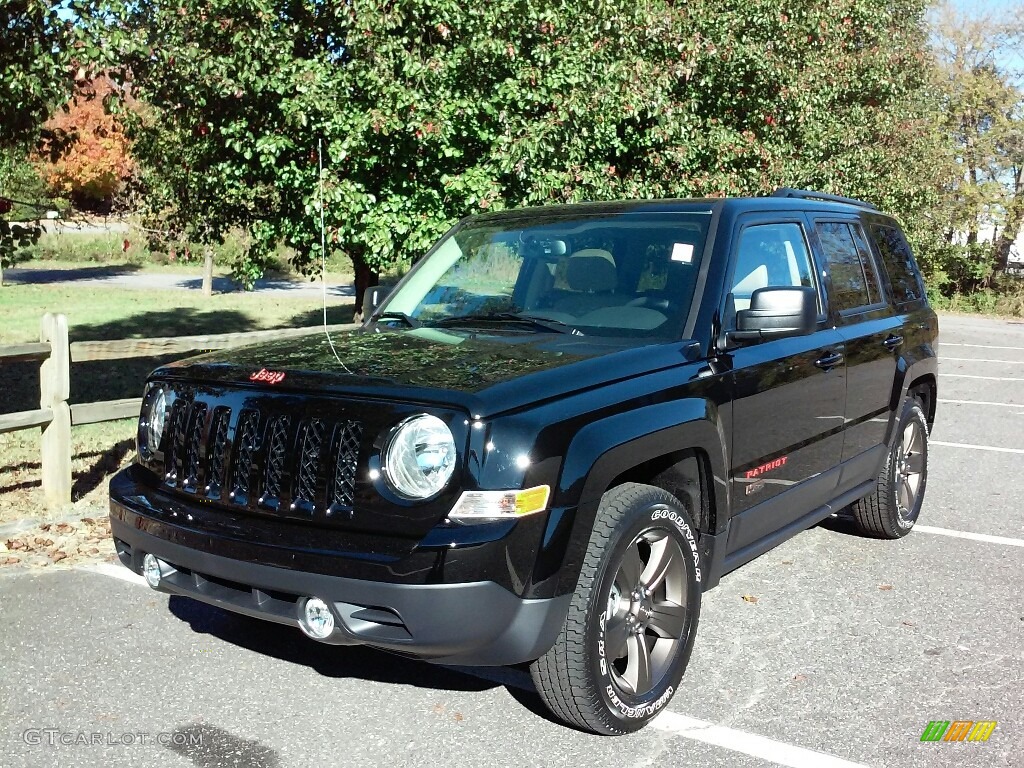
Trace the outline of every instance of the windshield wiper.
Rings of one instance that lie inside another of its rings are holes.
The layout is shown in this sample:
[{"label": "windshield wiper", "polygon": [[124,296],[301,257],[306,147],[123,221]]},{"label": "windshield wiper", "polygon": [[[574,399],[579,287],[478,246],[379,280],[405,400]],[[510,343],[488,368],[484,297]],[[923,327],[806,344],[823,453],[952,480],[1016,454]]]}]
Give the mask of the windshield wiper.
[{"label": "windshield wiper", "polygon": [[532,326],[543,331],[579,335],[584,335],[575,328],[561,321],[549,318],[536,316],[525,313],[503,312],[495,313],[478,313],[454,316],[431,322],[429,326],[445,327],[486,323],[514,323]]},{"label": "windshield wiper", "polygon": [[398,319],[404,321],[410,328],[418,328],[422,326],[421,322],[404,312],[398,311],[386,311],[375,317],[375,322],[387,319]]}]

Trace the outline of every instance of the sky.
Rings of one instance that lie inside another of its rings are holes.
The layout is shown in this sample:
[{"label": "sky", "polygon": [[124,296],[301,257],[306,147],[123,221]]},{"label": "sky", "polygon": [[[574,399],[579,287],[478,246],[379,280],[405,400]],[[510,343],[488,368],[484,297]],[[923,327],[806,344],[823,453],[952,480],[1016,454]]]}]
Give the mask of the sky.
[{"label": "sky", "polygon": [[[970,16],[987,14],[994,20],[1012,20],[1014,13],[1024,26],[1024,0],[951,0],[953,6],[966,15]],[[1003,67],[1020,72],[1024,72],[1024,44],[1019,51],[1008,51],[1000,58],[999,62]]]},{"label": "sky", "polygon": [[1008,11],[1015,6],[1020,7],[1020,0],[953,0],[954,5],[965,12],[974,12],[979,9],[982,10],[989,10],[993,12],[1000,11]]}]

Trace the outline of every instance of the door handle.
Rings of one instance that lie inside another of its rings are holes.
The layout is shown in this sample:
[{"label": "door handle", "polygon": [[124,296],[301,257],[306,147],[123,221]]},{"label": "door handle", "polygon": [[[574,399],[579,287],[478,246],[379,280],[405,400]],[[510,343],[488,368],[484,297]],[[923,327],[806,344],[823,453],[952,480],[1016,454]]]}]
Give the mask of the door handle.
[{"label": "door handle", "polygon": [[893,350],[900,346],[904,341],[904,337],[900,335],[889,335],[882,343],[887,350]]},{"label": "door handle", "polygon": [[816,366],[827,371],[843,362],[844,357],[841,353],[831,352],[813,362]]}]

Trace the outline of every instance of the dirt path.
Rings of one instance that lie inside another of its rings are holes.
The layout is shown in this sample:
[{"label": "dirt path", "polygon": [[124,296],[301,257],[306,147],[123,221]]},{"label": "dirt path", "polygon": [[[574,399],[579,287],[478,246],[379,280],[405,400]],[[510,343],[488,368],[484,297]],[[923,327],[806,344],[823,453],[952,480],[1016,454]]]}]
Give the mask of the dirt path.
[{"label": "dirt path", "polygon": [[[4,283],[8,285],[43,284],[66,284],[84,287],[100,286],[144,290],[162,290],[175,289],[199,291],[203,288],[201,276],[176,273],[135,272],[131,267],[115,266],[97,266],[68,269],[12,268],[4,270]],[[316,297],[324,290],[319,279],[313,281],[293,280],[281,278],[265,278],[257,281],[254,290],[262,294],[283,295],[297,298]],[[327,283],[328,296],[334,298],[355,296],[354,286],[350,284]],[[226,277],[214,277],[213,288],[216,293],[236,292],[237,286]]]}]

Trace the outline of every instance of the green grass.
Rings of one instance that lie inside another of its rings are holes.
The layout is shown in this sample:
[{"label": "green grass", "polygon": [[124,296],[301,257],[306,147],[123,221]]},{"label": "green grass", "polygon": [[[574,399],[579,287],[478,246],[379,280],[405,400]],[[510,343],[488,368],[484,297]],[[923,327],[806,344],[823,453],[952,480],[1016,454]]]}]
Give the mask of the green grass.
[{"label": "green grass", "polygon": [[[110,287],[84,288],[71,285],[14,285],[0,288],[0,344],[38,341],[40,317],[47,311],[67,314],[71,340],[96,340],[238,332],[275,328],[319,325],[322,309],[319,301],[306,296],[302,298],[233,293],[203,297],[198,291],[174,290],[139,290]],[[134,452],[135,419],[73,427],[73,497],[77,508],[104,506],[107,478]],[[0,522],[30,517],[47,517],[40,488],[39,429],[33,429],[0,435]],[[140,396],[147,373],[157,366],[183,355],[71,363],[71,403],[81,403]],[[0,414],[33,409],[39,406],[39,363],[0,363]],[[329,307],[328,320],[333,323],[350,322],[353,305],[336,303]]]},{"label": "green grass", "polygon": [[[0,344],[37,341],[41,316],[50,311],[67,315],[71,341],[99,340],[224,333],[319,325],[323,315],[319,297],[234,292],[205,297],[197,290],[142,290],[113,287],[85,287],[71,283],[60,285],[7,285],[0,288]],[[198,277],[202,271],[199,263],[158,263],[158,255],[122,250],[123,234],[65,236],[44,243],[35,260],[18,264],[22,267],[95,271],[97,275],[124,272],[170,272]],[[135,419],[73,427],[73,497],[77,510],[104,506],[107,478],[134,453]],[[45,511],[40,486],[40,430],[34,429],[0,435],[0,521],[53,516]],[[181,355],[107,361],[73,362],[71,366],[71,403],[82,403],[140,396],[146,376],[152,369]],[[0,363],[0,414],[39,408],[39,363]],[[330,323],[351,322],[352,304],[332,299],[327,318]],[[352,276],[341,263],[341,270],[327,273],[329,282],[349,282]],[[224,262],[215,268],[217,274],[228,274]],[[52,514],[68,514],[67,509]]]},{"label": "green grass", "polygon": [[[70,285],[17,285],[0,288],[0,344],[38,341],[40,319],[45,312],[63,313],[68,317],[70,341],[103,340],[244,332],[267,329],[316,326],[322,322],[322,306],[317,299],[253,293],[232,293],[203,297],[198,291],[172,290],[141,290],[118,288],[83,288]],[[106,361],[71,362],[71,403],[83,403],[139,396],[147,374],[154,368],[181,355]],[[38,363],[1,363],[5,383],[0,391],[0,414],[39,407]],[[353,305],[336,303],[329,306],[328,319],[331,323],[351,322]]]},{"label": "green grass", "polygon": [[[68,318],[71,341],[135,338],[238,332],[275,328],[317,325],[323,309],[318,298],[235,292],[205,297],[198,291],[174,290],[141,290],[112,287],[77,287],[72,284],[57,285],[11,285],[0,288],[0,343],[18,343],[38,340],[40,318],[47,312],[64,313]],[[328,309],[331,322],[349,322],[352,306],[336,304]]]},{"label": "green grass", "polygon": [[956,293],[951,296],[942,296],[936,292],[928,295],[932,306],[939,311],[979,314],[1012,318],[1024,317],[1024,287],[1019,278],[1013,278],[1000,282],[995,289],[979,289],[970,293]]},{"label": "green grass", "polygon": [[[30,259],[43,262],[69,262],[79,264],[124,264],[173,266],[179,264],[202,264],[205,246],[183,243],[165,243],[156,248],[151,247],[147,232],[139,229],[131,222],[119,222],[128,224],[128,229],[124,231],[90,232],[65,231],[44,233],[36,243],[27,249]],[[249,238],[241,232],[230,232],[223,243],[211,245],[215,261],[225,266],[248,250]],[[284,269],[291,252],[283,248],[276,255],[279,269]]]}]

